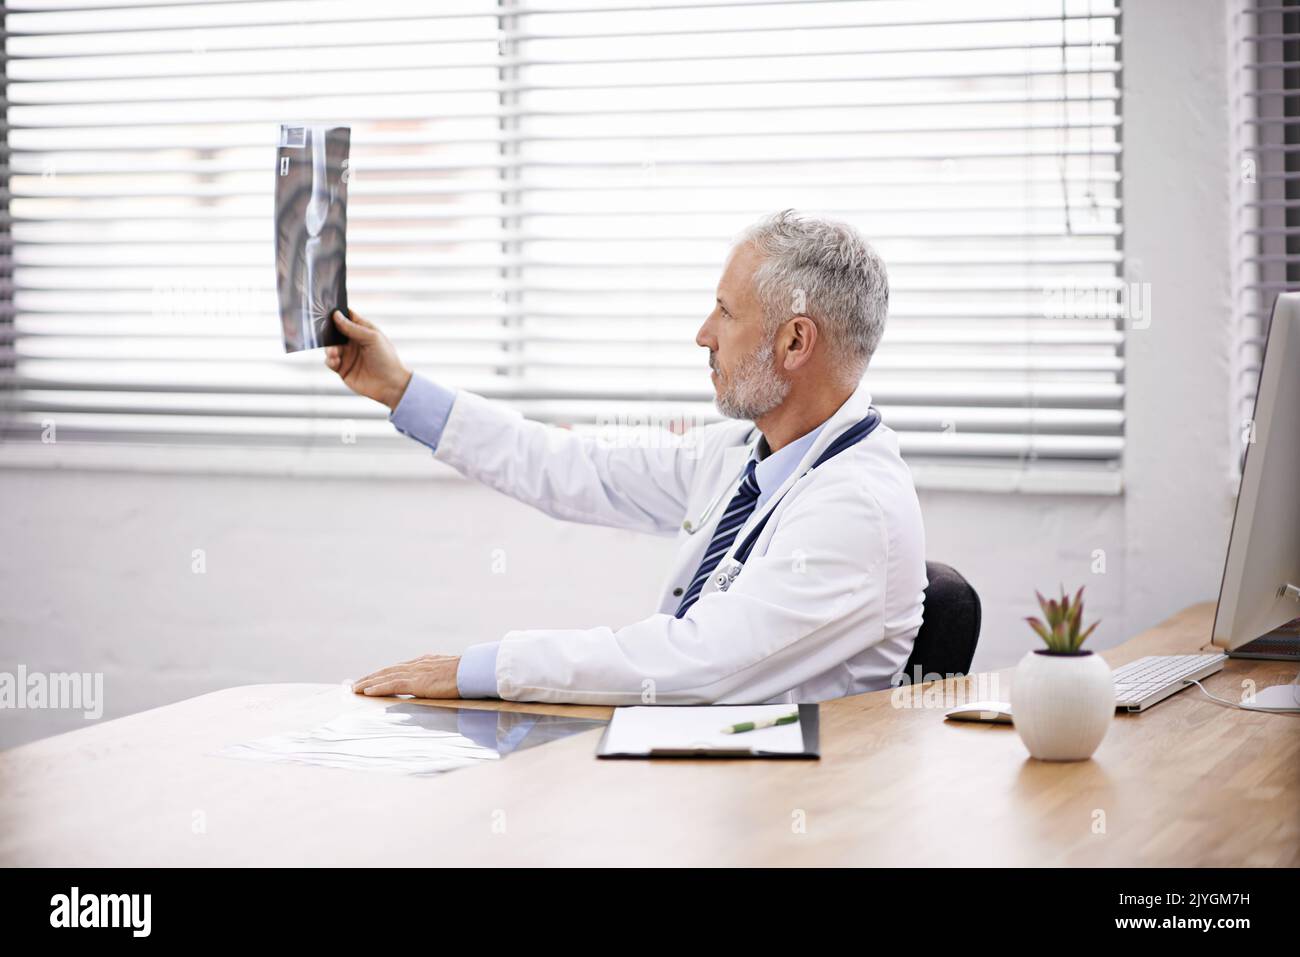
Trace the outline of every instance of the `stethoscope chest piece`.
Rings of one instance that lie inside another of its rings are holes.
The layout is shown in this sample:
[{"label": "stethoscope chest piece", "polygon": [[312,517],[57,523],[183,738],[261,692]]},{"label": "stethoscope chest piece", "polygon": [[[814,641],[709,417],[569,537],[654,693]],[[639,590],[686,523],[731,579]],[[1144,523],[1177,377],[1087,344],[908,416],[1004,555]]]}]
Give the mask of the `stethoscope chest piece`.
[{"label": "stethoscope chest piece", "polygon": [[743,569],[743,565],[738,561],[730,560],[719,566],[712,577],[716,589],[721,592],[726,592]]}]

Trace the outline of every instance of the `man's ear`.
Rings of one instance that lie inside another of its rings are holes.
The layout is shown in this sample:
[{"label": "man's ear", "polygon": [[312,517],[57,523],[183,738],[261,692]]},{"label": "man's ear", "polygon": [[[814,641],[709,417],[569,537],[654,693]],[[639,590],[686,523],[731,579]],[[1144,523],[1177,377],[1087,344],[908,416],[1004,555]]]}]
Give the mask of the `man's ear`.
[{"label": "man's ear", "polygon": [[818,331],[815,323],[809,316],[797,315],[786,321],[783,337],[786,347],[783,359],[783,367],[786,372],[794,372],[810,360],[818,339]]}]

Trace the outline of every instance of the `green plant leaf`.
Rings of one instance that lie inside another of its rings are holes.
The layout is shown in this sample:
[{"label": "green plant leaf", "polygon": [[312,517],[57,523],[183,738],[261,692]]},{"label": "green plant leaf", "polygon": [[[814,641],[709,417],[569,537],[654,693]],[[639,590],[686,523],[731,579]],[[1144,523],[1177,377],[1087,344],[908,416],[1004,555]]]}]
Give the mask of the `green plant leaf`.
[{"label": "green plant leaf", "polygon": [[1050,646],[1052,642],[1051,636],[1042,621],[1035,617],[1027,617],[1026,620],[1036,633]]},{"label": "green plant leaf", "polygon": [[1078,638],[1076,645],[1076,650],[1092,633],[1100,623],[1100,619],[1091,624]]}]

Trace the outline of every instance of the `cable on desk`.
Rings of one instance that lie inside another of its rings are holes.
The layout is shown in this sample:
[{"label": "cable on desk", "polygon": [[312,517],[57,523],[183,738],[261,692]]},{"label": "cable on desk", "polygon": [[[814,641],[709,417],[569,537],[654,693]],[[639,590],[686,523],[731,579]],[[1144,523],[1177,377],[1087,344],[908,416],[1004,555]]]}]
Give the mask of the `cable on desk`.
[{"label": "cable on desk", "polygon": [[1184,684],[1194,684],[1209,698],[1214,701],[1237,709],[1273,714],[1284,714],[1288,712],[1275,709],[1258,707],[1234,702],[1224,699],[1212,694],[1203,686],[1199,680],[1193,679],[1184,679]]}]

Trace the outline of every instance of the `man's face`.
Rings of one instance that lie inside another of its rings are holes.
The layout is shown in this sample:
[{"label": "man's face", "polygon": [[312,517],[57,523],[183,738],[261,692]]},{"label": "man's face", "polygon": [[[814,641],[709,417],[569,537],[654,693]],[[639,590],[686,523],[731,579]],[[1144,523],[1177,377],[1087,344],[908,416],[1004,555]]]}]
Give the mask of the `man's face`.
[{"label": "man's face", "polygon": [[767,333],[762,307],[755,293],[753,277],[762,260],[753,247],[746,244],[732,249],[717,288],[714,308],[697,335],[697,344],[708,349],[717,406],[722,414],[734,418],[756,420],[779,406],[789,391],[789,382],[780,376],[775,366],[775,335]]}]

